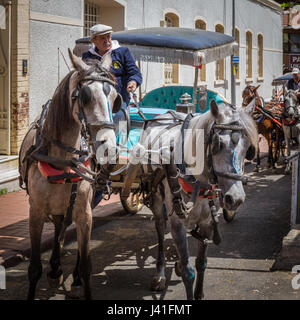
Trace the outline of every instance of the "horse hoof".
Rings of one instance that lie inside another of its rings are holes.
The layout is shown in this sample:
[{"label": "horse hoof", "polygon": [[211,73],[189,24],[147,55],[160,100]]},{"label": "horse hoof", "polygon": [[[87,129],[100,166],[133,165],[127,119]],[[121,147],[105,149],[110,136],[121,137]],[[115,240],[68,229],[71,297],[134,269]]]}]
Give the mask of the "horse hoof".
[{"label": "horse hoof", "polygon": [[253,172],[259,172],[260,168],[259,167],[255,167],[253,170]]},{"label": "horse hoof", "polygon": [[153,277],[151,285],[151,290],[154,291],[163,291],[165,289],[166,285],[166,278],[164,277],[160,277],[156,276],[154,277]]},{"label": "horse hoof", "polygon": [[79,299],[85,296],[84,290],[83,286],[81,286],[71,285],[71,289],[69,293],[68,294],[69,297],[75,299]]},{"label": "horse hoof", "polygon": [[182,272],[181,265],[180,261],[176,261],[175,264],[175,272],[178,277],[181,277],[182,276]]},{"label": "horse hoof", "polygon": [[61,286],[63,282],[63,273],[61,272],[57,278],[55,278],[51,277],[50,271],[47,275],[48,285],[49,283],[50,288],[57,288]]}]

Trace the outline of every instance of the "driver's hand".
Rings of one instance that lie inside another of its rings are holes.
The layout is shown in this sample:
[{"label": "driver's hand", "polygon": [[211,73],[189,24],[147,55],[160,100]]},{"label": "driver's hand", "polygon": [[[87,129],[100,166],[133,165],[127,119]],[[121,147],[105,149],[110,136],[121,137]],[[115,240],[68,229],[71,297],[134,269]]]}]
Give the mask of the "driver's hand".
[{"label": "driver's hand", "polygon": [[134,92],[136,90],[137,86],[136,82],[134,81],[130,81],[127,86],[127,93],[132,92]]}]

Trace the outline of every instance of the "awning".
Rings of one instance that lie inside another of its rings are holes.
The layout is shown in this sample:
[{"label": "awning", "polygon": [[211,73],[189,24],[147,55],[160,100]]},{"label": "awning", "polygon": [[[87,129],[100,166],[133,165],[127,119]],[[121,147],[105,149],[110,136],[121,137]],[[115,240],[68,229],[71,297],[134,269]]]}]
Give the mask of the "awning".
[{"label": "awning", "polygon": [[[122,45],[128,47],[136,60],[147,61],[171,63],[176,63],[193,66],[194,65],[206,64],[210,62],[225,58],[226,56],[233,55],[238,48],[238,44],[235,42],[233,37],[220,33],[196,29],[178,28],[172,27],[168,28],[156,27],[151,28],[137,29],[112,33],[112,39],[117,41]],[[83,38],[76,41],[76,44],[84,45],[89,39]]]},{"label": "awning", "polygon": [[273,86],[279,85],[283,85],[289,80],[293,78],[291,73],[287,73],[287,74],[281,76],[274,79],[272,83]]}]

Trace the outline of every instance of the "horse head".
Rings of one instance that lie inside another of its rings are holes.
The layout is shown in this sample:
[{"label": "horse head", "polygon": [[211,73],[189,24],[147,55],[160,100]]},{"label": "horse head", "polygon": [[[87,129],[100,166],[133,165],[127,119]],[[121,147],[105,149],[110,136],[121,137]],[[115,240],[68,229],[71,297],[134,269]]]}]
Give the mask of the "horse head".
[{"label": "horse head", "polygon": [[227,210],[236,210],[245,200],[245,193],[243,187],[244,159],[251,160],[254,158],[257,144],[257,131],[255,123],[251,117],[241,108],[234,107],[227,104],[222,104],[218,105],[213,99],[210,105],[211,113],[214,119],[211,129],[211,140],[210,144],[211,162],[211,171],[217,179],[218,186],[220,187],[224,196],[224,205]]},{"label": "horse head", "polygon": [[116,144],[115,125],[113,122],[112,114],[118,112],[122,105],[122,97],[115,89],[116,81],[112,74],[109,72],[112,62],[110,54],[106,54],[102,59],[101,63],[92,61],[86,63],[74,55],[69,51],[69,55],[75,71],[71,79],[70,99],[73,100],[73,108],[72,113],[76,122],[80,124],[85,131],[90,144],[93,145],[98,163],[105,164],[115,158],[116,154]]},{"label": "horse head", "polygon": [[297,91],[291,90],[286,90],[284,96],[284,113],[287,117],[292,118],[293,118],[298,114],[298,110],[297,109],[299,106],[298,102]]},{"label": "horse head", "polygon": [[257,91],[257,90],[260,86],[261,85],[255,86],[247,85],[243,91],[242,94],[243,101],[242,104],[244,106],[246,106],[253,101],[254,98],[256,98],[257,105],[261,105],[260,97]]}]

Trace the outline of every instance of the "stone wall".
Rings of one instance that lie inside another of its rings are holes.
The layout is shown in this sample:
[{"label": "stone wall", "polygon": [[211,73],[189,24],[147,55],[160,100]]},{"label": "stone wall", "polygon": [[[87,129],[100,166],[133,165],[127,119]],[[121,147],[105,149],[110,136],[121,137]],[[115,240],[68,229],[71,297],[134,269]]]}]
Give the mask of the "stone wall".
[{"label": "stone wall", "polygon": [[[19,149],[24,136],[28,130],[29,124],[29,0],[14,0],[12,3],[12,52],[11,63],[12,67],[11,90],[11,154],[18,154]],[[27,60],[27,75],[23,75],[23,60]]]}]

